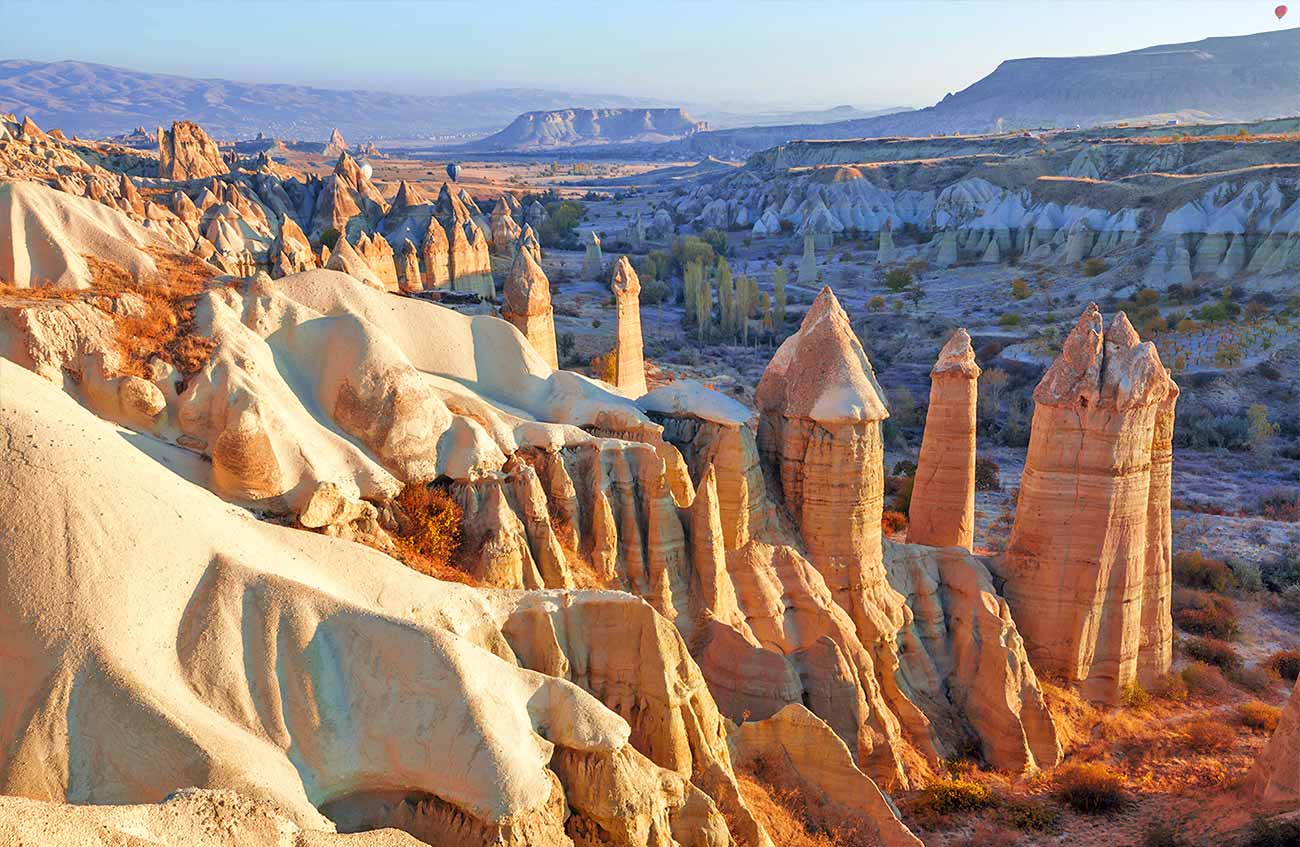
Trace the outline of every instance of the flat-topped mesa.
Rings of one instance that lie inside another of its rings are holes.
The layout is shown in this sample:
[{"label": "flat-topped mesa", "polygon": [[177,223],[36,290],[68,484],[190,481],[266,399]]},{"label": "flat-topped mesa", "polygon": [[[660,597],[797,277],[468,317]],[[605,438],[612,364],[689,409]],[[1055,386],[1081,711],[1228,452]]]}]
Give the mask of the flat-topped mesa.
[{"label": "flat-topped mesa", "polygon": [[505,199],[507,195],[503,195],[498,200],[492,211],[491,218],[491,249],[496,255],[506,257],[510,256],[521,233],[521,229],[512,215],[509,202]]},{"label": "flat-topped mesa", "polygon": [[616,299],[617,317],[617,336],[614,350],[615,362],[615,386],[627,396],[639,397],[647,392],[643,351],[639,296],[641,287],[636,273],[626,256],[620,256],[613,273],[611,287]]},{"label": "flat-topped mesa", "polygon": [[958,329],[944,346],[931,372],[930,399],[909,515],[908,542],[936,547],[959,546],[971,551],[973,545],[977,381],[981,372],[976,362],[969,335],[965,329]]},{"label": "flat-topped mesa", "polygon": [[229,169],[213,139],[197,124],[187,121],[176,121],[170,130],[158,129],[159,164],[158,174],[161,179],[180,180],[200,179],[228,173]]},{"label": "flat-topped mesa", "polygon": [[881,635],[881,621],[868,607],[896,606],[879,594],[885,583],[882,559],[883,453],[880,425],[888,415],[874,371],[841,306],[829,287],[824,287],[809,310],[798,332],[783,342],[760,379],[755,396],[760,415],[758,450],[781,498],[799,528],[813,563],[825,578],[838,603],[849,612],[865,642]]},{"label": "flat-topped mesa", "polygon": [[1168,670],[1171,654],[1170,587],[1169,468],[1173,414],[1177,391],[1153,344],[1141,341],[1122,311],[1105,330],[1096,304],[1090,304],[1065,342],[1062,352],[1037,386],[1031,436],[1010,544],[1001,566],[1006,593],[1036,667],[1076,682],[1087,698],[1115,703],[1124,687],[1135,680],[1146,683]]},{"label": "flat-topped mesa", "polygon": [[551,368],[558,368],[558,360],[551,298],[548,279],[529,251],[520,249],[516,255],[504,287],[502,317],[518,328],[532,346]]}]

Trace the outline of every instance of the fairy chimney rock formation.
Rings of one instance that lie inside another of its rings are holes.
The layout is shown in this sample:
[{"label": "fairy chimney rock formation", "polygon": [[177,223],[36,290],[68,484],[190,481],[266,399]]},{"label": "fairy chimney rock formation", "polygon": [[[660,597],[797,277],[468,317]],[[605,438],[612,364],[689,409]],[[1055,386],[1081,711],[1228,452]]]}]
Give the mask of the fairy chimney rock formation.
[{"label": "fairy chimney rock formation", "polygon": [[909,515],[908,542],[937,547],[958,546],[970,550],[973,544],[977,381],[981,372],[975,360],[970,338],[965,329],[958,329],[944,346],[931,372],[930,399]]},{"label": "fairy chimney rock formation", "polygon": [[1168,670],[1171,655],[1170,590],[1171,585],[1168,464],[1176,388],[1151,342],[1143,343],[1121,311],[1106,329],[1096,304],[1090,304],[1067,339],[1062,352],[1037,386],[1031,436],[1010,544],[1000,567],[1008,598],[1036,668],[1070,679],[1090,699],[1113,703],[1133,680],[1146,683]]},{"label": "fairy chimney rock formation", "polygon": [[178,121],[173,123],[171,130],[158,129],[159,165],[158,175],[161,179],[182,180],[199,179],[228,173],[229,169],[213,139],[196,124],[188,121]]},{"label": "fairy chimney rock formation", "polygon": [[781,344],[757,385],[755,399],[760,415],[758,446],[760,455],[779,486],[780,496],[799,529],[814,564],[822,574],[838,603],[850,613],[860,633],[869,637],[882,628],[868,598],[879,599],[885,582],[882,557],[883,453],[880,425],[889,416],[871,365],[840,304],[829,287],[824,287],[807,313],[798,332]]},{"label": "fairy chimney rock formation", "polygon": [[628,396],[639,397],[647,392],[644,362],[639,299],[640,289],[639,278],[626,256],[620,256],[613,273],[611,288],[616,298],[617,318],[617,335],[615,347],[615,386]]},{"label": "fairy chimney rock formation", "polygon": [[492,251],[499,256],[509,257],[521,233],[521,229],[512,215],[509,203],[506,199],[507,195],[502,195],[493,209],[490,221]]},{"label": "fairy chimney rock formation", "polygon": [[419,261],[420,251],[410,239],[405,239],[397,261],[397,275],[400,288],[403,292],[413,293],[423,290]]},{"label": "fairy chimney rock formation", "polygon": [[604,267],[603,254],[601,248],[601,240],[595,231],[589,231],[584,238],[586,252],[584,257],[582,269],[583,274],[589,278],[595,279],[600,277]]},{"label": "fairy chimney rock formation", "polygon": [[450,285],[449,245],[445,229],[436,217],[431,216],[420,249],[421,260],[423,267],[423,286],[425,290],[433,290],[445,288]]},{"label": "fairy chimney rock formation", "polygon": [[527,339],[531,345],[552,368],[558,368],[558,361],[551,298],[548,279],[529,251],[520,249],[516,255],[504,287],[502,317],[514,325]]},{"label": "fairy chimney rock formation", "polygon": [[809,231],[804,234],[803,252],[799,268],[797,280],[799,284],[810,284],[816,282],[818,275],[815,252],[815,240],[813,232]]}]

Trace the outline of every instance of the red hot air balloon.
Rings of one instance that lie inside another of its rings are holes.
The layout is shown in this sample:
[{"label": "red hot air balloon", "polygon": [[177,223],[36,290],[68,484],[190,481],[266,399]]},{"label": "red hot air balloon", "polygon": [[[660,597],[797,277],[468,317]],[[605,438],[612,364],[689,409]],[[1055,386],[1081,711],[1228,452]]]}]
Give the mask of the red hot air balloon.
[{"label": "red hot air balloon", "polygon": [[1279,5],[1274,9],[1276,17],[1280,20],[1285,17],[1288,11],[1288,7],[1285,5]]}]

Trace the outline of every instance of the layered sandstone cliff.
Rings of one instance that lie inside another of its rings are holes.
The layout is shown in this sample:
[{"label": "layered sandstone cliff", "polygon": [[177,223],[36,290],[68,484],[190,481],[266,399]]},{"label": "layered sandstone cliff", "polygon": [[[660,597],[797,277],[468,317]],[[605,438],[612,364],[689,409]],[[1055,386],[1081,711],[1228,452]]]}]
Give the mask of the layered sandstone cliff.
[{"label": "layered sandstone cliff", "polygon": [[931,373],[930,398],[909,512],[908,542],[938,547],[959,546],[971,551],[974,531],[975,455],[977,382],[980,373],[967,331],[959,328],[944,346]]},{"label": "layered sandstone cliff", "polygon": [[1169,450],[1176,388],[1152,344],[1142,343],[1122,312],[1105,329],[1098,308],[1090,304],[1067,339],[1062,352],[1036,388],[1032,432],[1010,545],[999,568],[1006,581],[1006,592],[1037,668],[1064,675],[1091,698],[1115,703],[1124,686],[1135,680],[1145,682],[1168,670],[1171,647],[1170,603]]}]

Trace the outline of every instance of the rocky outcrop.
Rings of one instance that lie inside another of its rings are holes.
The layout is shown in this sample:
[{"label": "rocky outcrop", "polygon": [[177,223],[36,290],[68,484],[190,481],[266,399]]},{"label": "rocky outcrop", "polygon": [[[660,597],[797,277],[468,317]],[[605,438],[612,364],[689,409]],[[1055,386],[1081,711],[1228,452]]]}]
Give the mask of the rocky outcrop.
[{"label": "rocky outcrop", "polygon": [[449,277],[452,289],[458,291],[471,291],[487,299],[495,299],[495,285],[491,270],[491,262],[488,242],[477,225],[472,219],[459,223],[453,222],[447,226]]},{"label": "rocky outcrop", "polygon": [[1100,310],[1090,304],[1067,339],[1062,352],[1036,388],[1032,431],[1010,544],[999,569],[1006,582],[1006,591],[1035,665],[1078,684],[1087,697],[1116,703],[1124,686],[1135,680],[1146,682],[1167,671],[1170,656],[1168,435],[1172,428],[1175,387],[1152,344],[1142,343],[1122,312],[1104,330]]},{"label": "rocky outcrop", "polygon": [[640,285],[638,276],[626,256],[620,256],[613,271],[611,286],[616,302],[617,320],[614,354],[615,362],[615,386],[627,396],[638,397],[647,392],[640,313]]},{"label": "rocky outcrop", "polygon": [[930,398],[909,511],[908,542],[938,547],[957,546],[972,550],[974,530],[974,512],[977,380],[980,374],[967,332],[959,328],[944,346],[931,373]]},{"label": "rocky outcrop", "polygon": [[1300,808],[1300,682],[1297,682],[1284,708],[1278,725],[1267,745],[1261,753],[1247,780],[1247,788],[1261,811],[1292,811]]},{"label": "rocky outcrop", "polygon": [[551,368],[558,368],[558,362],[552,305],[548,278],[528,250],[520,250],[516,255],[503,290],[502,317],[520,330],[533,348]]},{"label": "rocky outcrop", "polygon": [[229,170],[215,142],[196,124],[186,121],[176,121],[170,130],[158,129],[158,143],[159,155],[158,176],[162,179],[182,180],[199,179],[224,174]]},{"label": "rocky outcrop", "polygon": [[410,293],[422,291],[424,287],[420,266],[420,251],[410,239],[405,239],[397,259],[396,268],[398,284],[402,292]]},{"label": "rocky outcrop", "polygon": [[857,766],[849,750],[826,723],[801,704],[789,704],[767,719],[743,723],[729,739],[735,767],[759,771],[759,776],[771,779],[787,770],[793,777],[794,787],[800,788],[809,796],[821,798],[820,810],[829,820],[847,824],[860,831],[865,829],[877,843],[886,847],[919,847],[923,843],[903,825],[889,800]]},{"label": "rocky outcrop", "polygon": [[329,137],[323,149],[322,154],[326,159],[339,157],[348,152],[349,146],[342,134],[338,128],[333,128]]},{"label": "rocky outcrop", "polygon": [[356,245],[356,252],[367,264],[376,277],[380,280],[386,290],[395,292],[399,290],[397,270],[392,247],[384,237],[377,233],[372,237],[363,232]]}]

